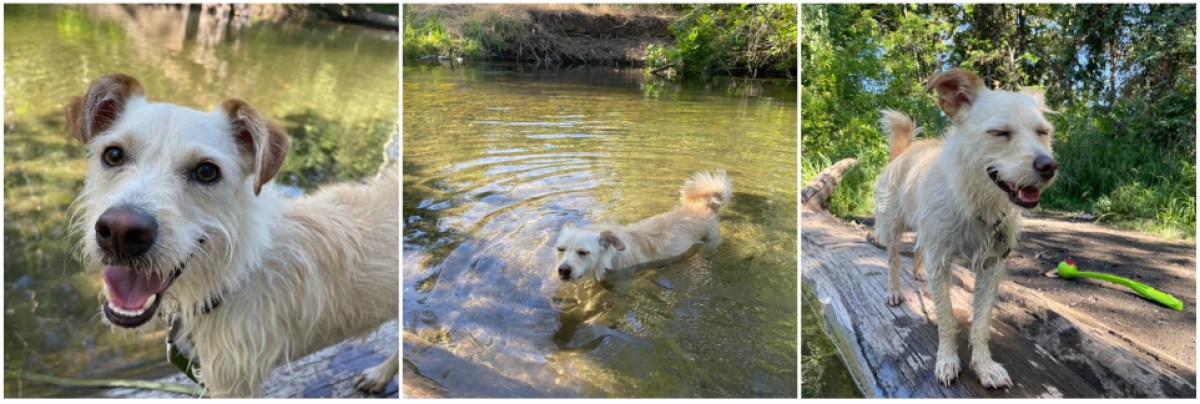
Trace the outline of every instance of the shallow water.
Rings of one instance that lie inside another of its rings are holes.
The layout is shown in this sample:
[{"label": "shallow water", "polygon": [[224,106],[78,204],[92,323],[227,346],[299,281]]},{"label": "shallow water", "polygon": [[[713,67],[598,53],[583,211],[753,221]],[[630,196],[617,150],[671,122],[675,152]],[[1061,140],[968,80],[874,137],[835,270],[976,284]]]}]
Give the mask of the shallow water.
[{"label": "shallow water", "polygon": [[[242,98],[284,127],[292,138],[292,149],[276,181],[298,193],[333,180],[361,178],[375,172],[388,154],[396,159],[399,57],[396,32],[311,21],[232,20],[194,9],[154,6],[5,6],[4,191],[5,368],[72,378],[148,378],[176,372],[163,358],[163,331],[140,334],[111,332],[101,321],[99,306],[102,282],[98,272],[85,272],[73,254],[80,236],[68,229],[71,203],[83,183],[83,148],[64,129],[62,107],[98,76],[118,71],[132,75],[142,83],[152,101],[166,101],[207,111],[230,96]],[[5,397],[74,396],[90,394],[86,389],[63,389],[5,377]]]},{"label": "shallow water", "polygon": [[[451,395],[473,397],[793,397],[797,396],[796,84],[737,81],[691,87],[644,79],[642,73],[580,68],[545,71],[508,65],[434,65],[413,63],[404,67],[404,237],[403,320],[405,360],[420,374],[448,389]],[[736,190],[731,204],[721,211],[723,242],[718,249],[604,284],[564,283],[555,277],[553,242],[562,223],[631,222],[669,209],[678,202],[678,188],[694,171],[728,169]]]},{"label": "shallow water", "polygon": [[807,288],[801,287],[805,297],[801,301],[802,324],[801,329],[802,342],[801,351],[802,384],[800,396],[808,398],[862,398],[863,394],[856,384],[848,368],[841,358],[829,335],[824,332],[824,322],[819,313],[819,307],[813,300]]}]

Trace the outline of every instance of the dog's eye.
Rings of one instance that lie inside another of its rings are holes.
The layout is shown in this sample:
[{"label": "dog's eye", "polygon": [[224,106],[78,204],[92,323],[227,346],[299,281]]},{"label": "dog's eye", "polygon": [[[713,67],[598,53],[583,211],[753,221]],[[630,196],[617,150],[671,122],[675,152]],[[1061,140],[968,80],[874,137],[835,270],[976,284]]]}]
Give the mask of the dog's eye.
[{"label": "dog's eye", "polygon": [[1047,136],[1050,134],[1049,130],[1042,129],[1035,132],[1040,136]]},{"label": "dog's eye", "polygon": [[193,173],[194,178],[198,181],[205,183],[211,183],[217,181],[220,177],[220,173],[218,167],[211,163],[206,162],[197,166]]},{"label": "dog's eye", "polygon": [[556,250],[560,253],[561,253],[565,252],[565,248],[563,247],[557,247]]},{"label": "dog's eye", "polygon": [[1006,137],[1010,137],[1011,133],[1010,131],[1004,130],[989,130],[988,133],[994,136]]},{"label": "dog's eye", "polygon": [[124,152],[120,147],[112,146],[105,149],[102,154],[102,162],[109,167],[117,167],[123,165],[124,161]]},{"label": "dog's eye", "polygon": [[589,252],[585,250],[578,250],[577,253],[581,256],[585,256],[589,254]]}]

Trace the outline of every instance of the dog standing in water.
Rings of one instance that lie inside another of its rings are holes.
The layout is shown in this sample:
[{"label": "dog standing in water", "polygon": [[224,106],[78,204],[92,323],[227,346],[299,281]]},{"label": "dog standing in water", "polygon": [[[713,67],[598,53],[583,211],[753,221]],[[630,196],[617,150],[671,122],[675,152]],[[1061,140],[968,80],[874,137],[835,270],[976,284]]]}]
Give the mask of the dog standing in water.
[{"label": "dog standing in water", "polygon": [[881,127],[891,138],[889,163],[876,185],[876,238],[888,249],[891,285],[886,303],[895,307],[905,300],[899,284],[899,238],[909,227],[917,232],[915,274],[919,277],[921,264],[928,268],[937,318],[939,342],[934,373],[937,380],[948,386],[961,372],[956,343],[957,325],[950,302],[951,266],[954,260],[964,257],[975,274],[973,313],[969,337],[972,367],[985,387],[996,388],[1011,386],[1009,375],[1002,365],[992,360],[988,345],[989,325],[998,285],[1005,276],[1004,260],[1014,247],[1020,226],[1022,210],[1038,206],[1041,191],[1055,181],[1057,166],[1050,143],[1054,129],[1042,114],[1046,111],[1041,91],[989,91],[977,75],[958,68],[932,76],[927,87],[937,93],[940,107],[955,125],[941,138],[915,141],[917,130],[910,118],[896,111],[882,110]]},{"label": "dog standing in water", "polygon": [[[69,132],[87,147],[86,185],[76,203],[81,208],[76,220],[84,235],[81,245],[85,264],[101,269],[104,285],[103,314],[109,323],[126,328],[140,329],[156,316],[174,323],[174,332],[199,362],[201,380],[218,397],[261,397],[263,383],[274,367],[348,338],[366,335],[383,323],[398,317],[399,287],[399,182],[397,174],[388,171],[364,185],[333,185],[300,199],[286,199],[270,182],[282,164],[290,145],[287,134],[243,101],[227,99],[210,113],[146,100],[142,86],[132,77],[115,73],[95,80],[84,96],[75,98],[65,109]],[[370,392],[381,392],[398,373],[398,351],[382,364],[364,371],[357,387]]]},{"label": "dog standing in water", "polygon": [[570,221],[563,226],[555,244],[558,255],[556,270],[559,278],[565,281],[573,281],[589,274],[597,281],[602,280],[608,271],[628,267],[647,262],[675,257],[683,254],[696,244],[703,244],[711,250],[721,242],[718,213],[721,207],[729,203],[732,197],[732,182],[723,170],[715,173],[697,172],[681,189],[680,205],[667,212],[629,225],[601,224],[577,227]]}]

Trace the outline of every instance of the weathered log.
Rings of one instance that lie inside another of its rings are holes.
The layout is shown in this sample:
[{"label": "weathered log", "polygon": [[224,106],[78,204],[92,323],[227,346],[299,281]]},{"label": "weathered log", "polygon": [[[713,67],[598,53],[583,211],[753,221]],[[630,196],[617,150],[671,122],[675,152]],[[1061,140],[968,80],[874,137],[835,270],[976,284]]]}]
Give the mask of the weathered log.
[{"label": "weathered log", "polygon": [[[378,364],[396,351],[399,331],[398,321],[389,321],[367,337],[347,340],[281,366],[276,369],[265,385],[265,397],[345,398],[350,397],[374,397],[357,390],[354,386],[356,379],[361,371]],[[115,389],[105,392],[104,396],[111,398],[187,398],[191,396],[160,391],[133,389]],[[195,385],[182,372],[159,380],[161,382]],[[399,387],[394,379],[383,393],[375,397],[399,397]]]},{"label": "weathered log", "polygon": [[825,169],[804,187],[801,194],[802,209],[809,211],[822,211],[828,209],[828,199],[845,173],[857,164],[857,160],[852,158],[846,158]]},{"label": "weathered log", "polygon": [[936,315],[926,285],[911,276],[912,258],[902,258],[904,271],[901,280],[908,301],[896,308],[884,304],[888,281],[887,253],[869,242],[865,229],[843,223],[822,208],[846,168],[841,161],[804,188],[806,210],[802,211],[801,270],[806,302],[818,305],[824,326],[863,392],[869,397],[1196,397],[1195,368],[1146,345],[1120,334],[1098,320],[1012,282],[1003,282],[997,297],[991,327],[991,348],[994,359],[1005,365],[1015,386],[1000,390],[984,389],[971,367],[966,329],[970,320],[972,273],[957,265],[954,269],[955,285],[950,293],[959,325],[959,357],[964,367],[958,378],[949,388],[938,383],[933,375],[937,343]]}]

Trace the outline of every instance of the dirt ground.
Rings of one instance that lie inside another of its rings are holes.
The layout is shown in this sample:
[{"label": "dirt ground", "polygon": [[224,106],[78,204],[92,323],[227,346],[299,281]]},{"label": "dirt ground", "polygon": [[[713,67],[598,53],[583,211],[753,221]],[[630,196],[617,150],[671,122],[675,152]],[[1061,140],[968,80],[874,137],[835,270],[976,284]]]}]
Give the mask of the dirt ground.
[{"label": "dirt ground", "polygon": [[[1151,234],[1114,228],[1065,214],[1052,212],[1037,212],[1026,218],[1016,249],[1007,260],[1008,280],[1036,290],[1044,296],[1089,315],[1102,322],[1125,338],[1138,341],[1194,368],[1196,361],[1196,251],[1194,242],[1166,240]],[[1112,274],[1146,284],[1160,291],[1171,294],[1184,302],[1184,310],[1180,312],[1162,306],[1122,286],[1090,279],[1066,279],[1044,276],[1068,257],[1074,259],[1079,270]],[[873,218],[862,218],[856,221],[868,227],[873,226]]]}]

